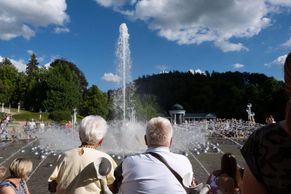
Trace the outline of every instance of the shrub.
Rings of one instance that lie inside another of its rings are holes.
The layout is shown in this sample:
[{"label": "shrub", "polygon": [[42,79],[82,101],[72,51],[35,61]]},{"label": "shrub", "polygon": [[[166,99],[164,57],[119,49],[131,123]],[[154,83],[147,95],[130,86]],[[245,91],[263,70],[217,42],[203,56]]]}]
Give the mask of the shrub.
[{"label": "shrub", "polygon": [[63,123],[69,121],[67,120],[71,120],[71,116],[70,112],[64,111],[53,111],[55,112],[51,112],[48,117],[50,119],[56,122]]}]

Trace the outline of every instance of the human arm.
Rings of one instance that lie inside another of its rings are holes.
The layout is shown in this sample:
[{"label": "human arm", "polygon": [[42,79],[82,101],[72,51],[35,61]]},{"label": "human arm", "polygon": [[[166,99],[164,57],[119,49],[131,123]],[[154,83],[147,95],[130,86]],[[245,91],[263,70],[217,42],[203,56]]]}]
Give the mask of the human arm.
[{"label": "human arm", "polygon": [[120,187],[123,179],[122,172],[122,163],[121,163],[115,168],[114,173],[114,175],[115,179],[113,183],[114,184],[108,185],[109,189],[113,192],[111,193],[118,193]]},{"label": "human arm", "polygon": [[268,193],[264,185],[257,180],[249,168],[247,167],[244,172],[243,178],[242,193],[243,194],[268,194]]},{"label": "human arm", "polygon": [[55,163],[55,167],[53,171],[48,180],[48,191],[52,193],[55,193],[57,189],[57,181],[59,174],[59,172],[63,163],[62,164],[63,159],[61,158],[64,158],[60,155],[59,154],[58,158]]},{"label": "human arm", "polygon": [[56,192],[57,182],[54,180],[50,181],[48,183],[48,191],[52,193],[55,193]]},{"label": "human arm", "polygon": [[0,194],[16,194],[13,188],[9,186],[5,186],[7,187],[1,187],[0,190]]}]

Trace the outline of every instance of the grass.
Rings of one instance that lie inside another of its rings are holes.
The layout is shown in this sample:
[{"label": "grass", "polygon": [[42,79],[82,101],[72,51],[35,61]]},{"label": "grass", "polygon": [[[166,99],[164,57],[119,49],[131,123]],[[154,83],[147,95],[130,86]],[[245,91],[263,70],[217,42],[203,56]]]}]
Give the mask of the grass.
[{"label": "grass", "polygon": [[29,121],[33,119],[36,121],[40,120],[44,121],[48,121],[49,120],[48,117],[48,113],[46,113],[44,112],[40,114],[39,112],[19,111],[21,112],[13,114],[13,119],[17,121]]},{"label": "grass", "polygon": [[[10,112],[12,115],[14,121],[32,121],[30,120],[34,119],[34,121],[40,121],[40,120],[45,122],[50,121],[52,120],[48,119],[49,113],[47,112],[41,112],[43,113],[37,112],[33,112],[22,110],[21,109],[18,113],[18,109],[14,108],[10,108]],[[8,108],[5,108],[5,113],[0,112],[0,118],[4,118],[5,114],[8,112]],[[77,122],[78,122],[83,119],[83,117],[79,115],[77,115]],[[62,121],[65,123],[68,121]],[[1,111],[1,106],[0,109]],[[40,117],[41,114],[41,119]]]},{"label": "grass", "polygon": [[[48,121],[48,114],[50,113],[42,112],[43,113],[37,112],[33,112],[21,110],[18,113],[18,109],[14,108],[10,108],[10,111],[8,111],[8,108],[5,108],[5,113],[1,112],[0,115],[1,118],[4,118],[6,113],[8,113],[12,114],[13,120],[18,121],[31,121],[33,118],[36,121],[42,120],[43,121]],[[41,114],[41,119],[40,117]]]}]

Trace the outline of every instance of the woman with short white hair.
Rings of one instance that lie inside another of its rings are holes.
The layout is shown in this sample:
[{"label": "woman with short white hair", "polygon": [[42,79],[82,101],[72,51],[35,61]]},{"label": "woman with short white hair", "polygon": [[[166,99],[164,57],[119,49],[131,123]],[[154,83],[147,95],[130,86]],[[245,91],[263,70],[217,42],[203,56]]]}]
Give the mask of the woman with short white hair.
[{"label": "woman with short white hair", "polygon": [[107,126],[106,122],[102,117],[91,115],[84,118],[81,122],[79,126],[79,136],[81,143],[80,147],[67,151],[60,155],[57,160],[56,166],[49,178],[49,191],[58,194],[79,194],[100,193],[102,188],[100,180],[97,177],[96,170],[93,162],[101,158],[105,158],[109,160],[112,167],[110,172],[106,177],[106,184],[110,186],[115,179],[113,174],[116,164],[114,160],[107,154],[96,149],[102,144],[105,135],[107,131]]}]

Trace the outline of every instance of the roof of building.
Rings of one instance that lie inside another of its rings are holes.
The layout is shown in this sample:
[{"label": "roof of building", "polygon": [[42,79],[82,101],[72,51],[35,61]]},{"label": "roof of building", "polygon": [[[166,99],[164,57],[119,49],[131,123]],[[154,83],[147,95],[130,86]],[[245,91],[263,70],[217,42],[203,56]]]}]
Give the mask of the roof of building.
[{"label": "roof of building", "polygon": [[184,110],[183,106],[179,104],[174,104],[171,108],[171,110]]}]

